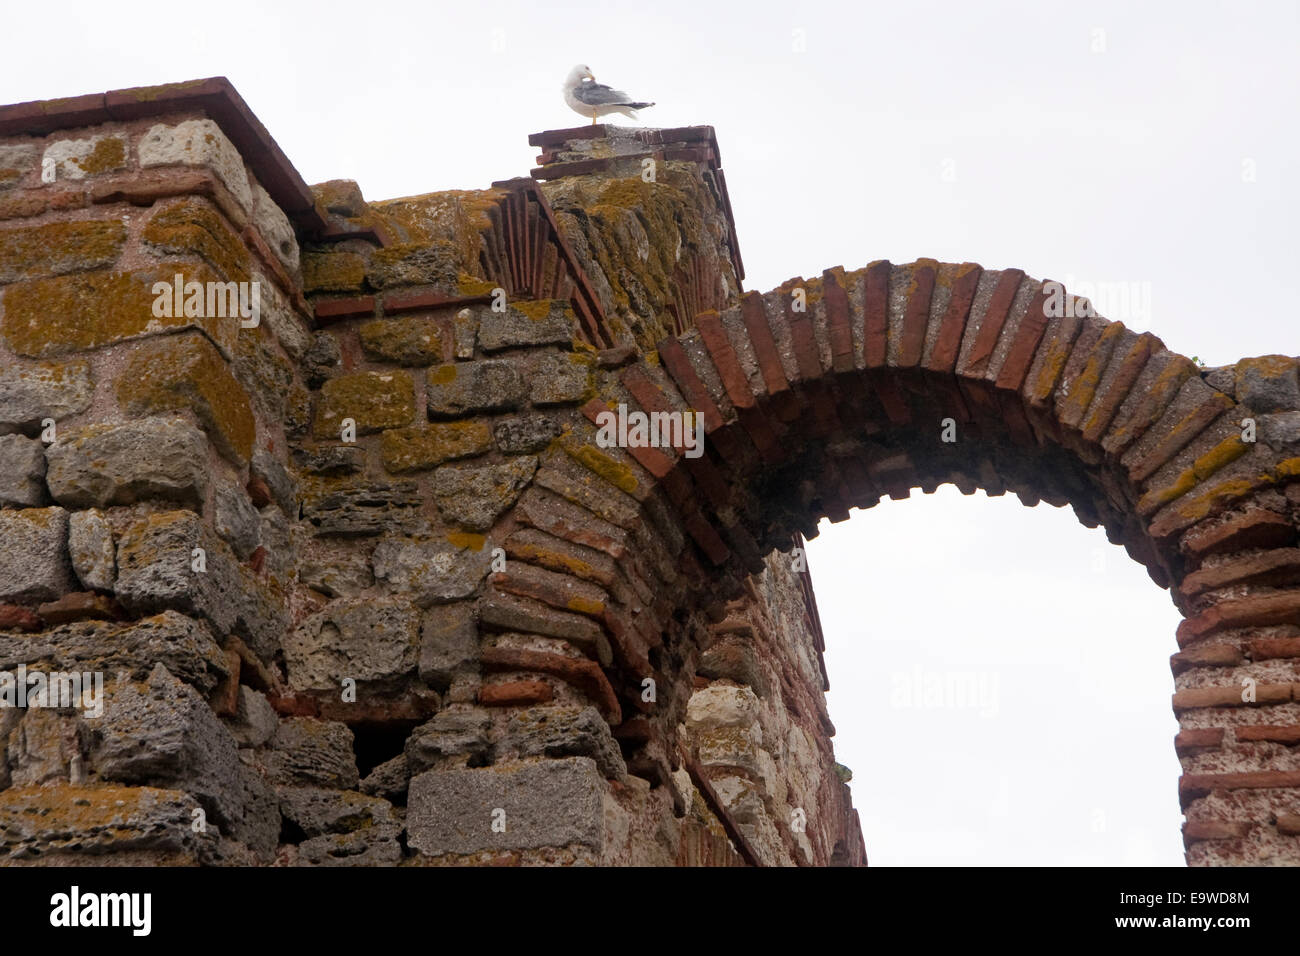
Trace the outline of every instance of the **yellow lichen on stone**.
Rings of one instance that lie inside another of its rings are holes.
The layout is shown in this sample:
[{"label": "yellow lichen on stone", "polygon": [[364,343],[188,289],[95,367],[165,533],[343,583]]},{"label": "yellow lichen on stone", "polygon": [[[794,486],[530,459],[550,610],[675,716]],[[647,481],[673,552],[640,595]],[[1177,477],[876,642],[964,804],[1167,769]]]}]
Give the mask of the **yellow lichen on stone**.
[{"label": "yellow lichen on stone", "polygon": [[491,449],[491,432],[485,423],[469,421],[451,423],[423,424],[405,428],[395,428],[384,431],[381,437],[381,455],[385,468],[390,472],[396,473],[430,469],[448,461],[479,455]]},{"label": "yellow lichen on stone", "polygon": [[316,438],[339,438],[343,420],[353,419],[358,434],[366,434],[411,424],[415,411],[413,378],[408,372],[395,370],[382,372],[362,372],[333,378],[322,386],[314,429]]},{"label": "yellow lichen on stone", "polygon": [[619,489],[631,494],[636,494],[639,484],[635,475],[630,467],[617,461],[589,445],[567,442],[562,446],[569,455],[585,467]]},{"label": "yellow lichen on stone", "polygon": [[[96,272],[30,281],[9,286],[4,292],[4,314],[0,329],[10,348],[22,356],[43,357],[93,348],[135,337],[189,326],[201,328],[225,349],[232,349],[240,320],[202,316],[154,316],[156,283],[171,285],[176,270],[174,265],[161,265],[150,269],[124,272]],[[216,280],[215,274],[203,264],[188,271],[186,280],[202,283]]]},{"label": "yellow lichen on stone", "polygon": [[459,531],[449,531],[446,536],[448,542],[459,548],[480,552],[486,544],[486,536],[482,534]]},{"label": "yellow lichen on stone", "polygon": [[367,266],[365,258],[354,252],[304,252],[301,258],[304,292],[360,292],[365,281]]},{"label": "yellow lichen on stone", "polygon": [[231,373],[217,350],[198,331],[144,343],[134,353],[117,381],[115,394],[128,415],[139,417],[170,410],[189,410],[194,412],[218,448],[241,464],[250,460],[255,436],[255,423],[248,396]]},{"label": "yellow lichen on stone", "polygon": [[118,220],[102,221],[80,221],[51,223],[41,226],[0,231],[0,282],[8,283],[112,266],[120,255],[127,237],[126,227]]},{"label": "yellow lichen on stone", "polygon": [[552,313],[555,303],[551,300],[521,300],[510,304],[515,311],[534,321],[540,321],[549,318]]},{"label": "yellow lichen on stone", "polygon": [[121,137],[107,137],[98,141],[89,156],[77,163],[87,174],[95,174],[123,168],[126,164],[126,143]]},{"label": "yellow lichen on stone", "polygon": [[199,255],[228,280],[242,282],[249,281],[251,257],[243,241],[227,224],[215,207],[200,197],[188,197],[164,208],[151,217],[142,234],[142,239],[162,252],[178,255]]},{"label": "yellow lichen on stone", "polygon": [[443,349],[438,322],[431,317],[409,317],[376,319],[361,323],[357,330],[362,347],[368,355],[379,360],[408,365],[424,365],[441,360]]}]

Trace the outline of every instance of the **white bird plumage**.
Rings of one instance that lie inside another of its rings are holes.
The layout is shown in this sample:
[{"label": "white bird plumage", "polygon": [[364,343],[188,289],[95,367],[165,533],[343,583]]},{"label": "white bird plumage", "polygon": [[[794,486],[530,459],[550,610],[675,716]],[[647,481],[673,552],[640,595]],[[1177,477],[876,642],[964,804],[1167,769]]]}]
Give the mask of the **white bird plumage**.
[{"label": "white bird plumage", "polygon": [[596,125],[599,116],[610,113],[617,113],[636,119],[636,110],[656,105],[652,102],[639,102],[623,92],[595,82],[595,78],[587,65],[576,65],[565,79],[563,90],[566,104],[578,114],[592,118],[592,124]]}]

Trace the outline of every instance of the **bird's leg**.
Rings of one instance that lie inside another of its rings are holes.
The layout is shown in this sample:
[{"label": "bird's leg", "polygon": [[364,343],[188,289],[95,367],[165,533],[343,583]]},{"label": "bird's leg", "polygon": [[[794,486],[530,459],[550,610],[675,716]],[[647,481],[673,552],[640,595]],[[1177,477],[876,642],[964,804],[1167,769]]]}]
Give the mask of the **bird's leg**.
[{"label": "bird's leg", "polygon": [[597,125],[597,117],[593,115],[592,121],[592,125],[595,126]]}]

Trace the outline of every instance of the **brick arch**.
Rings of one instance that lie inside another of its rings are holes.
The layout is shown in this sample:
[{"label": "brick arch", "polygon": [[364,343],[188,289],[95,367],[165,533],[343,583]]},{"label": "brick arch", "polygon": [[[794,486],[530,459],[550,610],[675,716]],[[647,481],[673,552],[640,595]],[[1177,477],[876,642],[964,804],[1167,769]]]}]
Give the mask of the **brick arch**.
[{"label": "brick arch", "polygon": [[[616,652],[608,673],[615,695],[631,710],[645,674],[672,688],[693,668],[690,647],[664,648],[665,619],[685,620],[693,610],[720,621],[773,549],[787,550],[824,517],[842,521],[851,509],[952,483],[963,492],[1016,493],[1025,504],[1070,505],[1086,527],[1102,526],[1172,597],[1183,616],[1173,657],[1186,857],[1193,864],[1282,862],[1294,854],[1300,781],[1288,747],[1300,740],[1292,658],[1300,654],[1300,551],[1296,547],[1299,459],[1279,436],[1284,410],[1294,408],[1295,361],[1280,357],[1250,360],[1209,375],[1155,337],[1093,315],[1089,304],[1020,272],[921,260],[903,266],[877,261],[858,271],[828,270],[815,280],[793,279],[767,294],[746,293],[733,309],[697,315],[694,327],[600,376],[599,392],[563,439],[568,456],[594,477],[582,490],[590,510],[640,531],[639,548],[620,556],[620,571],[643,586],[603,610]],[[619,407],[646,413],[698,411],[703,420],[705,453],[689,458],[685,448],[608,447],[597,438],[603,414]],[[639,736],[671,752],[683,701],[661,702],[635,719]],[[544,467],[538,479],[563,492],[567,481]],[[495,576],[498,587],[513,588],[509,572]],[[605,352],[609,365],[627,356]]]}]

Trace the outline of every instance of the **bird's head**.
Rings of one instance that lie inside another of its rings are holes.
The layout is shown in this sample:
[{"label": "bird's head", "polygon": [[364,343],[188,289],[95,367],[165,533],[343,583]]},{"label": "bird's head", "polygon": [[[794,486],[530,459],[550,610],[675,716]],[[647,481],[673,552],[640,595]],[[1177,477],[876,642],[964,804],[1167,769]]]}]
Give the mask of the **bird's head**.
[{"label": "bird's head", "polygon": [[586,80],[590,80],[594,81],[594,76],[587,65],[576,65],[570,72],[566,80],[566,87],[572,87],[577,85]]}]

